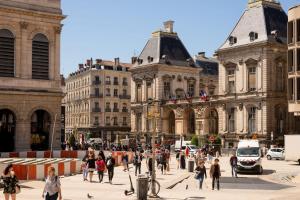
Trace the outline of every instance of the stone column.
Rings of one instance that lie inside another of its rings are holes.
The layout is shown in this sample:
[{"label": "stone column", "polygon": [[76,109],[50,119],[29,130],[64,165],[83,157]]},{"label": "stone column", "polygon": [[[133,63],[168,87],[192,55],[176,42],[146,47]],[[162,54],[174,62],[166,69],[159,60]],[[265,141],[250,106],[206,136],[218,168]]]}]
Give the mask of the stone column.
[{"label": "stone column", "polygon": [[30,144],[31,146],[31,124],[29,119],[27,120],[23,119],[19,119],[16,123],[15,143],[15,150],[18,151],[30,151],[31,149]]},{"label": "stone column", "polygon": [[54,27],[55,38],[54,43],[54,61],[53,65],[50,65],[50,67],[53,66],[54,68],[53,73],[53,78],[56,80],[60,80],[60,46],[61,36],[62,26],[56,26],[58,27]]},{"label": "stone column", "polygon": [[[26,78],[30,78],[30,75],[32,70],[31,65],[28,65],[28,61],[32,56],[31,50],[30,52],[28,48],[32,46],[27,43],[31,41],[32,40],[28,40],[28,33],[27,28],[29,24],[27,23],[29,22],[21,21],[20,24],[20,31],[21,35],[16,40],[16,77]],[[27,65],[27,69],[26,67]]]}]

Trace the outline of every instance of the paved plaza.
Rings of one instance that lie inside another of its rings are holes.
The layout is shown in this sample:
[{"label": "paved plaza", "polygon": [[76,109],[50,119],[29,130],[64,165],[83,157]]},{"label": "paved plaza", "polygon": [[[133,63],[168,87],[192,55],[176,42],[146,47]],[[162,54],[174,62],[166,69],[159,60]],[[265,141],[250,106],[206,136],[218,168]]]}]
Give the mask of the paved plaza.
[{"label": "paved plaza", "polygon": [[[161,175],[160,171],[157,171],[157,178],[161,185],[161,191],[158,195],[163,199],[177,200],[192,199],[215,199],[230,200],[238,198],[242,200],[252,199],[269,200],[290,199],[288,200],[299,199],[300,187],[300,179],[298,175],[300,174],[300,166],[290,162],[275,160],[269,161],[264,159],[263,163],[264,169],[264,174],[260,176],[248,174],[244,174],[237,178],[231,178],[229,162],[229,157],[221,157],[221,168],[222,172],[221,183],[221,191],[211,190],[211,180],[209,177],[205,182],[204,189],[199,191],[197,182],[193,177],[193,175],[184,170],[177,169],[175,157],[172,157],[171,164],[171,171],[166,175]],[[104,183],[99,183],[95,181],[99,180],[95,174],[94,179],[95,183],[86,182],[82,182],[82,174],[69,177],[62,177],[63,200],[82,200],[87,199],[88,192],[96,200],[133,199],[137,199],[136,195],[128,196],[124,196],[124,191],[130,189],[128,173],[123,171],[123,167],[115,167],[115,174],[112,185],[109,184],[107,174],[104,178]],[[18,199],[31,200],[40,200],[44,183],[40,181],[31,181],[22,183],[22,192],[18,195]],[[134,168],[130,168],[130,172],[133,178],[134,186],[136,190],[136,178],[134,175]],[[145,162],[143,164],[142,174],[146,171]],[[207,169],[210,166],[206,164]],[[172,189],[166,189],[172,187]]]}]

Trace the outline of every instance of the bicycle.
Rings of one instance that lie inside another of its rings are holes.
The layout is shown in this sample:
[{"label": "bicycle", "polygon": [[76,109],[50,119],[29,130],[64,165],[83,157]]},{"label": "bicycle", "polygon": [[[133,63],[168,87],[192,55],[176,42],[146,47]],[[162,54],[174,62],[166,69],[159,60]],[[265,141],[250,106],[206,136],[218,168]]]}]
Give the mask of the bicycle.
[{"label": "bicycle", "polygon": [[146,172],[146,173],[148,180],[148,193],[147,191],[148,196],[158,196],[158,194],[160,191],[160,187],[161,187],[158,181],[156,180],[154,180],[155,189],[155,193],[153,195],[152,190],[152,177],[151,177],[149,172]]}]

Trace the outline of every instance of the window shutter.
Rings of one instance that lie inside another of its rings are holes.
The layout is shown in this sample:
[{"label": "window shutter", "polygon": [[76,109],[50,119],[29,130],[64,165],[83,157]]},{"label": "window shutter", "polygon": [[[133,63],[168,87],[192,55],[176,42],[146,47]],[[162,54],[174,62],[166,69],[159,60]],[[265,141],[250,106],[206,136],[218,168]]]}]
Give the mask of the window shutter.
[{"label": "window shutter", "polygon": [[0,30],[0,76],[3,77],[14,77],[14,42],[15,42],[13,34],[8,30],[4,29]]},{"label": "window shutter", "polygon": [[32,78],[35,79],[42,79],[46,80],[49,79],[49,44],[48,40],[45,36],[41,34],[37,34],[34,38],[32,44]]}]

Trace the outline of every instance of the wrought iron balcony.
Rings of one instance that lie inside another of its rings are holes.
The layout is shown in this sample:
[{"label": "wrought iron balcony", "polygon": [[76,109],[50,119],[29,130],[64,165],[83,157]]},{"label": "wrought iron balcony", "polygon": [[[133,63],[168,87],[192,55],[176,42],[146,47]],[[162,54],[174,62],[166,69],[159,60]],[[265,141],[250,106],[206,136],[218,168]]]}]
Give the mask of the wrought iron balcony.
[{"label": "wrought iron balcony", "polygon": [[123,108],[122,111],[123,112],[127,113],[128,111],[128,109],[127,108]]},{"label": "wrought iron balcony", "polygon": [[101,81],[100,80],[96,81],[97,80],[93,81],[93,85],[100,85],[101,83]]},{"label": "wrought iron balcony", "polygon": [[103,94],[90,94],[90,98],[103,98]]},{"label": "wrought iron balcony", "polygon": [[97,108],[94,108],[93,107],[92,112],[101,112],[101,108],[97,107],[99,108],[95,107]]},{"label": "wrought iron balcony", "polygon": [[113,84],[115,85],[119,85],[119,82],[118,81],[114,81]]},{"label": "wrought iron balcony", "polygon": [[123,86],[128,86],[128,82],[123,82]]},{"label": "wrought iron balcony", "polygon": [[111,108],[105,108],[105,112],[111,112]]},{"label": "wrought iron balcony", "polygon": [[107,85],[111,85],[111,81],[105,81],[106,86]]},{"label": "wrought iron balcony", "polygon": [[119,112],[119,109],[118,108],[114,108],[113,111],[114,112]]},{"label": "wrought iron balcony", "polygon": [[118,96],[120,97],[118,98],[123,99],[131,99],[131,96],[129,95],[125,95],[123,94]]}]

